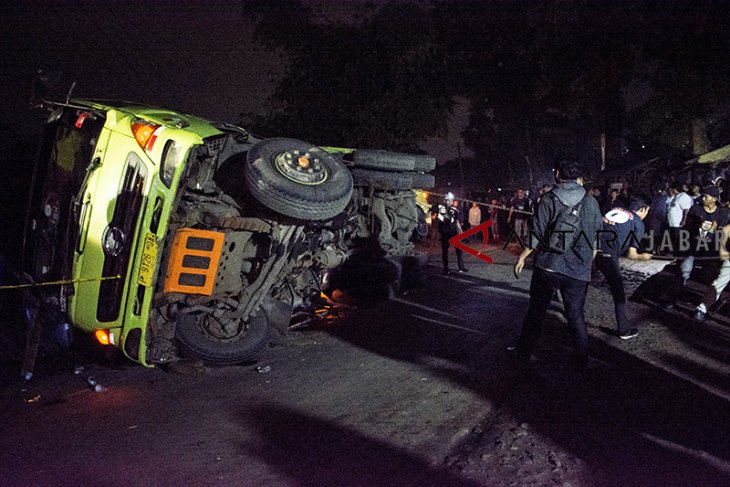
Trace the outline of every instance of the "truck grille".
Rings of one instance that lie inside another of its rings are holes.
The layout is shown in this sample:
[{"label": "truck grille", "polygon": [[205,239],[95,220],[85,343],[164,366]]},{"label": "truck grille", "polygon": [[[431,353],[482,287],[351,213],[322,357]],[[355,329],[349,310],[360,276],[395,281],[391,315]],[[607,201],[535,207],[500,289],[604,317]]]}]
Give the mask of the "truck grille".
[{"label": "truck grille", "polygon": [[112,219],[109,226],[120,229],[125,237],[124,245],[121,251],[115,256],[105,255],[102,277],[109,277],[120,276],[119,279],[101,280],[97,311],[97,320],[101,322],[108,322],[117,320],[120,312],[132,248],[135,246],[135,230],[144,198],[145,167],[142,161],[133,152],[127,157],[127,163]]}]

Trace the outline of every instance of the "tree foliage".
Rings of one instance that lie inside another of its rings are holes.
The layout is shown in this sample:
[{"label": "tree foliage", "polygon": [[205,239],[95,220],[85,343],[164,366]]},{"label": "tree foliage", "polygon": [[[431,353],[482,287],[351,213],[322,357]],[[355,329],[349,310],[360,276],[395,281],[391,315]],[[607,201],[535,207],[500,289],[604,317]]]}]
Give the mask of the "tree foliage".
[{"label": "tree foliage", "polygon": [[597,173],[601,160],[600,134],[606,134],[608,163],[616,165],[640,158],[680,158],[730,142],[727,130],[730,114],[730,93],[727,33],[730,11],[722,2],[679,0],[659,3],[647,0],[612,2],[549,0],[530,2],[457,2],[445,1],[355,4],[336,22],[322,20],[321,14],[294,1],[269,2],[247,12],[256,20],[259,40],[286,53],[290,63],[273,96],[279,108],[265,121],[279,132],[327,143],[413,150],[424,137],[444,134],[454,95],[470,100],[469,122],[462,135],[480,169],[493,175],[497,184],[537,182],[558,153],[574,152]]},{"label": "tree foliage", "polygon": [[725,81],[730,73],[727,38],[729,11],[723,2],[704,2],[671,3],[672,8],[656,10],[647,15],[644,24],[646,35],[640,45],[642,52],[641,62],[634,74],[635,78],[649,87],[649,95],[644,103],[632,111],[625,127],[627,136],[644,146],[655,147],[665,153],[678,152],[684,156],[695,154],[726,144],[730,141],[718,128],[727,126],[730,97],[730,85]]},{"label": "tree foliage", "polygon": [[323,144],[415,150],[418,143],[427,137],[443,134],[452,105],[448,64],[443,51],[433,38],[430,26],[432,19],[427,10],[415,4],[393,4],[365,12],[359,22],[323,23],[309,10],[297,2],[279,2],[275,8],[252,9],[248,12],[257,20],[257,36],[262,41],[285,52],[290,62],[273,95],[277,108],[265,121],[269,129]]},{"label": "tree foliage", "polygon": [[[633,56],[630,39],[614,36],[610,26],[627,21],[621,3],[587,9],[573,2],[551,2],[504,4],[454,4],[446,2],[442,5],[446,16],[451,19],[448,29],[455,30],[465,26],[468,30],[463,37],[475,37],[485,44],[485,49],[461,57],[468,82],[462,87],[472,100],[470,123],[464,134],[465,140],[488,171],[500,174],[499,169],[508,165],[513,171],[509,176],[503,170],[503,183],[537,183],[557,154],[568,152],[576,153],[597,167],[600,159],[599,142],[601,133],[620,135],[623,115],[621,88],[630,75]],[[457,51],[465,48],[458,41],[450,46]],[[527,181],[531,171],[534,177],[533,181]]]},{"label": "tree foliage", "polygon": [[[489,172],[526,183],[530,171],[543,174],[556,153],[573,151],[596,172],[600,166],[600,134],[606,134],[608,164],[620,165],[628,161],[656,157],[680,159],[727,143],[729,84],[725,82],[729,70],[726,34],[730,12],[719,2],[672,1],[659,4],[649,1],[601,2],[549,0],[540,2],[441,3],[439,16],[448,20],[441,34],[451,61],[460,63],[463,93],[472,99],[470,122],[464,133],[465,141]],[[481,48],[468,47],[470,38]],[[499,168],[512,167],[510,173]]]}]

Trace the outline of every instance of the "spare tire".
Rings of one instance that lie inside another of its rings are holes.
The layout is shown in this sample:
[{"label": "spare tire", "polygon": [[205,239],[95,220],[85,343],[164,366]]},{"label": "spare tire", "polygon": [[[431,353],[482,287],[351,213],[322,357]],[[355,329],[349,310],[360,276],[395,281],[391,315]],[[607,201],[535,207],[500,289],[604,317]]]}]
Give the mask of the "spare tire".
[{"label": "spare tire", "polygon": [[356,150],[353,154],[352,159],[355,167],[374,169],[379,169],[387,171],[400,171],[431,172],[436,166],[436,161],[435,157],[424,155],[417,155],[393,152],[382,150]]},{"label": "spare tire", "polygon": [[414,189],[432,189],[435,185],[435,177],[430,174],[413,174],[412,177],[413,179],[412,184]]},{"label": "spare tire", "polygon": [[408,190],[413,188],[413,176],[416,174],[395,172],[377,171],[354,168],[352,171],[352,175],[355,186],[367,187],[372,186],[374,189],[398,191]]},{"label": "spare tire", "polygon": [[331,218],[342,212],[351,198],[353,187],[352,177],[348,169],[332,155],[309,143],[293,139],[281,138],[264,139],[249,150],[244,168],[246,186],[253,197],[264,206],[283,215],[303,220],[322,220]]}]

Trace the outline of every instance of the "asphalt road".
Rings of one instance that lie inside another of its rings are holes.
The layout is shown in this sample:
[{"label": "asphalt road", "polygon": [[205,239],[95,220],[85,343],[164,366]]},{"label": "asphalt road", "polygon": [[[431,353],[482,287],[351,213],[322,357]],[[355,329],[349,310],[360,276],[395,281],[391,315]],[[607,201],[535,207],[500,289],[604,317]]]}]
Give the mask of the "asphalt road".
[{"label": "asphalt road", "polygon": [[[396,299],[375,308],[344,310],[336,318],[317,327],[291,332],[255,365],[210,369],[194,364],[148,369],[126,363],[87,363],[77,376],[72,363],[51,356],[43,359],[32,382],[16,380],[17,363],[4,363],[0,396],[0,485],[240,485],[249,486],[352,485],[360,486],[563,485],[730,485],[730,376],[729,372],[730,328],[717,322],[694,323],[680,312],[667,313],[641,303],[631,303],[630,310],[641,333],[627,342],[614,337],[611,299],[606,288],[591,286],[587,311],[593,358],[587,370],[575,370],[569,365],[570,339],[557,300],[549,313],[536,364],[526,366],[509,362],[504,349],[515,340],[528,302],[529,272],[517,281],[511,274],[515,251],[492,250],[495,262],[492,266],[467,256],[468,274],[441,275],[438,248],[430,247],[429,277],[421,287],[403,291]],[[105,390],[96,393],[83,381],[92,374]]]}]

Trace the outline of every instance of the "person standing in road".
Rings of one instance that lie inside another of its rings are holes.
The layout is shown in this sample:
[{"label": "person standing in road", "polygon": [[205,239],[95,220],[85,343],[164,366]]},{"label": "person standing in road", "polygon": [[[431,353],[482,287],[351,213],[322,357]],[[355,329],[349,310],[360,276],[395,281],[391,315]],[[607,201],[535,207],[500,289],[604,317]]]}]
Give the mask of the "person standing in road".
[{"label": "person standing in road", "polygon": [[[469,228],[473,228],[479,226],[482,221],[482,213],[481,209],[479,205],[476,201],[473,201],[468,213],[468,220]],[[474,239],[479,239],[480,237],[478,234],[474,236]]]},{"label": "person standing in road", "polygon": [[725,226],[728,222],[725,208],[721,207],[719,190],[713,186],[703,189],[702,205],[693,205],[686,216],[686,224],[682,230],[683,234],[678,243],[679,252],[685,256],[680,265],[680,272],[681,280],[675,276],[675,282],[668,291],[669,300],[665,304],[666,309],[673,308],[684,288],[690,279],[694,266],[696,258],[709,257],[713,258],[717,256],[716,252],[717,229]]},{"label": "person standing in road", "polygon": [[701,321],[705,320],[709,309],[719,298],[721,294],[730,282],[730,253],[727,248],[728,238],[730,235],[730,223],[723,226],[719,236],[719,258],[722,263],[720,267],[718,275],[713,281],[711,285],[702,298],[701,302],[695,309],[694,320]]},{"label": "person standing in road", "polygon": [[702,192],[702,205],[692,205],[687,214],[684,227],[688,234],[690,246],[688,254],[681,264],[682,285],[686,284],[690,277],[694,266],[695,257],[706,256],[715,245],[715,233],[718,228],[722,228],[727,222],[726,211],[721,207],[719,190],[711,185]]},{"label": "person standing in road", "polygon": [[[554,174],[557,185],[543,197],[536,212],[531,245],[522,251],[514,267],[515,276],[519,277],[524,268],[526,259],[535,249],[534,267],[530,287],[530,301],[518,341],[510,350],[520,359],[531,360],[538,340],[541,334],[545,315],[556,290],[560,291],[567,320],[573,333],[575,350],[574,357],[578,365],[586,365],[588,358],[588,339],[584,314],[584,308],[588,284],[591,279],[592,262],[595,255],[596,236],[602,222],[598,203],[577,181],[581,174],[579,163],[573,158],[562,158],[555,163]],[[552,243],[557,233],[563,233],[562,246],[556,249]],[[569,233],[564,230],[570,222],[575,230]]]},{"label": "person standing in road", "polygon": [[681,182],[675,181],[670,188],[670,200],[667,212],[667,219],[673,242],[675,253],[678,249],[679,243],[680,231],[685,225],[689,209],[693,207],[694,202],[690,196],[683,191],[683,186]]},{"label": "person standing in road", "polygon": [[590,194],[595,198],[598,203],[600,208],[603,209],[605,205],[604,204],[603,188],[601,186],[595,185],[591,188]]},{"label": "person standing in road", "polygon": [[614,208],[604,215],[602,232],[598,244],[598,253],[596,257],[596,267],[604,276],[608,284],[613,298],[618,336],[623,339],[628,339],[638,335],[638,330],[631,326],[627,310],[627,299],[624,287],[623,279],[619,265],[619,257],[625,255],[632,260],[646,261],[652,258],[652,253],[639,253],[640,242],[644,235],[645,230],[643,222],[650,210],[650,200],[645,195],[635,195],[631,200],[628,209],[620,208]]},{"label": "person standing in road", "polygon": [[500,214],[502,210],[502,206],[501,206],[496,198],[492,198],[490,202],[490,217],[492,220],[492,224],[490,228],[494,242],[499,242],[501,239],[501,229],[502,227],[500,222],[502,218]]},{"label": "person standing in road", "polygon": [[[437,219],[441,242],[442,255],[443,273],[447,275],[450,274],[448,253],[450,245],[449,240],[458,234],[462,233],[458,205],[455,205],[454,195],[451,193],[446,193],[443,204],[438,205],[435,217]],[[459,272],[467,272],[463,262],[463,251],[457,247],[455,248]]]},{"label": "person standing in road", "polygon": [[690,192],[689,194],[693,201],[695,205],[702,204],[703,195],[701,186],[696,182],[692,182],[690,185]]},{"label": "person standing in road", "polygon": [[621,207],[625,208],[629,206],[632,194],[632,189],[625,185],[623,185],[620,194],[620,198],[622,203]]},{"label": "person standing in road", "polygon": [[515,233],[524,245],[528,245],[529,225],[529,217],[532,211],[532,207],[530,199],[526,196],[523,188],[518,188],[516,191],[515,196],[510,203],[510,210],[508,216],[508,221],[511,222]]},{"label": "person standing in road", "polygon": [[611,210],[613,208],[625,206],[623,200],[621,199],[619,190],[616,188],[612,188],[609,192],[608,197],[604,199],[603,204],[601,208],[601,213],[604,214]]},{"label": "person standing in road", "polygon": [[669,205],[669,198],[666,193],[664,186],[661,184],[655,187],[655,193],[651,203],[651,208],[648,216],[646,220],[649,232],[652,234],[654,241],[661,242],[667,225],[667,217]]},{"label": "person standing in road", "polygon": [[552,186],[545,184],[540,188],[532,206],[534,209],[538,206],[540,201],[545,194],[552,189]]}]

